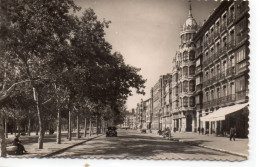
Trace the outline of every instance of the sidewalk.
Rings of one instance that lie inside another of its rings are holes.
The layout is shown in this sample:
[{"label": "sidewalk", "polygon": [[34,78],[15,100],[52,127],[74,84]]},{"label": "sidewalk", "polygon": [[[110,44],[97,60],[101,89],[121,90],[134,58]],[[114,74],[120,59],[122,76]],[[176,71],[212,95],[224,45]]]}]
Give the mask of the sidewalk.
[{"label": "sidewalk", "polygon": [[213,135],[200,135],[197,133],[188,132],[180,133],[182,132],[178,132],[176,133],[172,133],[173,140],[175,140],[181,142],[187,142],[190,144],[219,151],[230,153],[236,155],[242,156],[247,158],[249,153],[248,152],[249,147],[248,146],[249,141],[250,140],[246,139],[237,138],[236,141],[230,141],[228,137],[217,137]]},{"label": "sidewalk", "polygon": [[[57,144],[56,141],[56,136],[55,134],[51,135],[46,134],[44,138],[43,149],[38,149],[38,145],[37,140],[38,142],[38,136],[34,135],[30,136],[21,136],[20,139],[22,142],[25,148],[28,152],[27,154],[19,155],[7,155],[7,157],[24,158],[32,158],[36,157],[37,158],[46,157],[50,156],[55,153],[58,152],[62,151],[66,149],[85,142],[89,140],[93,139],[102,135],[103,134],[99,134],[98,136],[95,134],[91,136],[83,137],[79,139],[78,139],[75,137],[73,137],[71,141],[67,140],[65,132],[64,134],[63,132],[61,140],[61,144]],[[9,146],[14,137],[12,136],[8,136],[10,137],[6,139]]]}]

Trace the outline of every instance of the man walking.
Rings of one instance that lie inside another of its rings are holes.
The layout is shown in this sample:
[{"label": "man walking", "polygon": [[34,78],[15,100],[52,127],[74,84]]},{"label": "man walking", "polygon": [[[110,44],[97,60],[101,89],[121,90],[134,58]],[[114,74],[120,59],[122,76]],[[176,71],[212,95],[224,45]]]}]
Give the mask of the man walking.
[{"label": "man walking", "polygon": [[232,127],[231,126],[230,133],[230,142],[232,139],[232,137],[235,142],[236,133],[236,129]]}]

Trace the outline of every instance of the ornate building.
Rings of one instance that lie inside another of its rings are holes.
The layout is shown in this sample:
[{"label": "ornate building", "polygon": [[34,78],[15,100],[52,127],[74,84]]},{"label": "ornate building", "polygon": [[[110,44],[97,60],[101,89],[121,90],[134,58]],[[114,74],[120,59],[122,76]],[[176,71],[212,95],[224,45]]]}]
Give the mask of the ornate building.
[{"label": "ornate building", "polygon": [[172,81],[173,99],[172,97],[173,109],[173,113],[172,117],[173,121],[173,129],[177,131],[185,131],[190,132],[195,130],[196,124],[195,96],[195,51],[196,49],[195,44],[192,40],[198,28],[196,21],[193,17],[191,11],[191,4],[190,6],[188,18],[183,25],[180,35],[181,42],[179,46],[179,50],[176,54],[173,60]]}]

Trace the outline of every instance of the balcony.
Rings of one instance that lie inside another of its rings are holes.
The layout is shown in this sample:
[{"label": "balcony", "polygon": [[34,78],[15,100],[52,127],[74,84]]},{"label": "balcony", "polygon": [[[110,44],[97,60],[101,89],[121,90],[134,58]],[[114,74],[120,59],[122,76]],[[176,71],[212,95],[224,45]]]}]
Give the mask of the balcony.
[{"label": "balcony", "polygon": [[203,50],[203,46],[199,46],[196,51],[196,58],[200,55],[201,55]]},{"label": "balcony", "polygon": [[239,20],[244,14],[248,12],[249,8],[248,6],[248,2],[244,1],[246,2],[240,2],[240,4],[238,4],[237,9],[237,13],[236,11],[237,14],[236,19]]},{"label": "balcony", "polygon": [[227,77],[230,76],[234,76],[236,72],[235,67],[232,67],[228,68],[226,73]]},{"label": "balcony", "polygon": [[227,29],[227,22],[225,20],[220,27],[220,33],[221,33]]},{"label": "balcony", "polygon": [[202,84],[198,84],[200,85],[196,85],[196,91],[197,93],[201,91],[202,91]]},{"label": "balcony", "polygon": [[232,24],[235,20],[235,15],[234,14],[230,14],[227,20],[227,24],[228,26]]},{"label": "balcony", "polygon": [[227,48],[228,47],[224,46],[220,48],[218,54],[219,52],[219,56],[221,56],[225,54],[226,54],[227,50]]},{"label": "balcony", "polygon": [[220,37],[220,28],[215,28],[214,34],[214,38]]},{"label": "balcony", "polygon": [[236,92],[236,100],[247,100],[248,98],[248,92],[250,91],[246,90],[241,90],[243,91]]},{"label": "balcony", "polygon": [[229,50],[234,49],[236,45],[235,44],[235,40],[231,40],[228,44],[227,42],[227,50]]},{"label": "balcony", "polygon": [[199,67],[196,67],[195,74],[196,75],[200,73],[201,71],[202,73],[202,69],[200,65]]},{"label": "balcony", "polygon": [[248,40],[248,31],[247,30],[243,30],[243,32],[242,32],[238,35],[237,36],[236,41],[237,45],[241,45],[242,44],[246,41]]}]

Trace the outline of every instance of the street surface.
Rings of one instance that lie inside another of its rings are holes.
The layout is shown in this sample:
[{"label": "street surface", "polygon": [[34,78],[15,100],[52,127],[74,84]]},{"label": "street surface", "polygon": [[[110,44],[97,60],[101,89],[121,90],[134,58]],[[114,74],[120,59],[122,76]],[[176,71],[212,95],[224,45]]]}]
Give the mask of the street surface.
[{"label": "street surface", "polygon": [[245,160],[245,158],[238,156],[213,150],[192,145],[186,142],[180,142],[167,140],[153,134],[141,134],[140,132],[133,130],[126,130],[118,129],[118,137],[108,137],[102,136],[95,139],[69,149],[62,153],[52,156],[53,157],[78,158],[111,158],[148,159],[191,159],[224,160],[237,161]]}]

